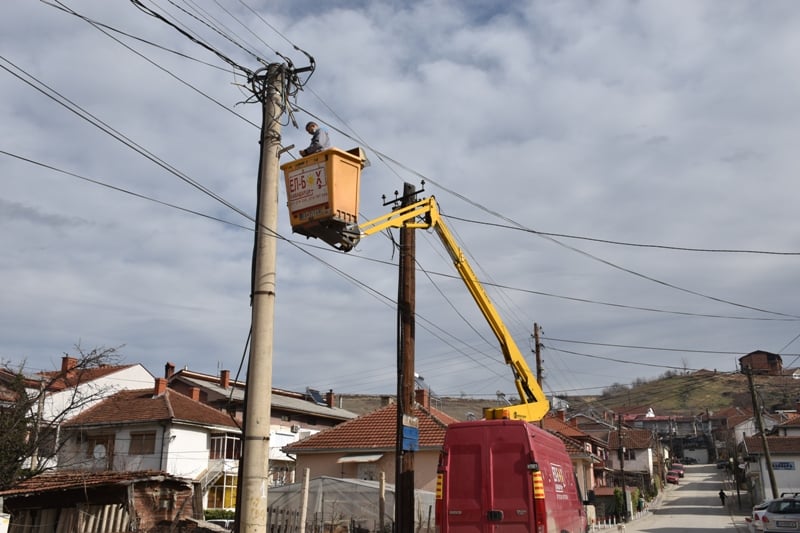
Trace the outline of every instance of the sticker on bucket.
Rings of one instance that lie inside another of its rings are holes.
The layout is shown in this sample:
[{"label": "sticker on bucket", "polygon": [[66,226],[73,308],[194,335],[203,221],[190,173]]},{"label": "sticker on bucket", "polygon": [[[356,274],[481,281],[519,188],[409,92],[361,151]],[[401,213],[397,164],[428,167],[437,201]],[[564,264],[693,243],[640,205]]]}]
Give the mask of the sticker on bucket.
[{"label": "sticker on bucket", "polygon": [[286,176],[286,185],[289,210],[292,213],[314,206],[328,202],[329,195],[325,165],[324,161],[315,164],[309,165],[288,173]]}]

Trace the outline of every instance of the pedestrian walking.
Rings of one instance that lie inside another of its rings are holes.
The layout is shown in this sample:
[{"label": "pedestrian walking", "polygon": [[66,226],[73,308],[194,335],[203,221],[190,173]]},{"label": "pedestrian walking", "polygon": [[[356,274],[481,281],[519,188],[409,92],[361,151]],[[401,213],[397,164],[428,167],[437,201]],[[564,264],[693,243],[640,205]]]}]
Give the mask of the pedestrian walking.
[{"label": "pedestrian walking", "polygon": [[725,492],[721,489],[719,492],[719,497],[721,501],[722,506],[725,506],[726,496]]}]

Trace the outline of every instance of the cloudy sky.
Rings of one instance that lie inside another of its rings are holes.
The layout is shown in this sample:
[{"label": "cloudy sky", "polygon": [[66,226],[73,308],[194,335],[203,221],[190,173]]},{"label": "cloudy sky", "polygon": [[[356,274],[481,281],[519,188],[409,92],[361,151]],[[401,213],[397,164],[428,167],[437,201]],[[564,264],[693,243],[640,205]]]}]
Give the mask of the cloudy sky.
[{"label": "cloudy sky", "polygon": [[[372,164],[362,175],[360,215],[364,221],[390,211],[382,200],[411,182],[433,196],[532,368],[534,323],[541,325],[546,393],[586,394],[680,368],[735,371],[737,358],[757,348],[782,354],[785,366],[798,366],[800,319],[796,285],[800,252],[797,224],[800,93],[800,4],[793,1],[554,2],[452,1],[323,2],[242,0],[126,2],[7,2],[0,23],[0,361],[34,370],[51,369],[76,348],[119,347],[126,363],[140,362],[158,376],[167,362],[210,373],[239,370],[250,325],[249,297],[261,109],[249,92],[246,73],[285,59],[302,68],[314,57],[316,69],[292,102],[299,129],[284,115],[282,144],[304,147],[309,140],[301,125],[317,116],[339,148],[363,146]],[[345,393],[395,392],[397,251],[385,234],[369,236],[348,254],[292,233],[281,186],[273,367],[273,386],[301,391],[308,387]],[[494,338],[433,232],[417,234],[417,370],[437,394],[494,398],[497,391],[515,392]],[[296,149],[283,155],[282,164],[298,156]]]}]

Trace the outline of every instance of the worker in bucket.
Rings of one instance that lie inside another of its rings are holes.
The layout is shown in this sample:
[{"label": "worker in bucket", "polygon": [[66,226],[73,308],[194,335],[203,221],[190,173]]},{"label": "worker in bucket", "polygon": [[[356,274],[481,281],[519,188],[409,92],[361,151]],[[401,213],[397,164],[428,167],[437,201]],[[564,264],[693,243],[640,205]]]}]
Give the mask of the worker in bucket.
[{"label": "worker in bucket", "polygon": [[299,151],[300,155],[304,157],[326,149],[330,147],[330,141],[329,136],[326,130],[320,128],[316,122],[311,121],[306,124],[306,130],[311,136],[312,134],[310,145],[306,148]]}]

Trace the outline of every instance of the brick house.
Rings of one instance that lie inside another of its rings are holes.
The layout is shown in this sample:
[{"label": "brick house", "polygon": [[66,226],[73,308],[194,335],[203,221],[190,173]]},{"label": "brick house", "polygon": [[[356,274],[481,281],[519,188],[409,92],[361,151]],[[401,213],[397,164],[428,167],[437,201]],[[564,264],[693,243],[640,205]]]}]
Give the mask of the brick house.
[{"label": "brick house", "polygon": [[782,372],[782,359],[780,355],[760,350],[756,350],[744,356],[739,359],[741,369],[751,369],[754,374],[762,374],[780,376]]}]

